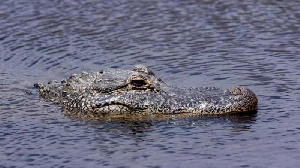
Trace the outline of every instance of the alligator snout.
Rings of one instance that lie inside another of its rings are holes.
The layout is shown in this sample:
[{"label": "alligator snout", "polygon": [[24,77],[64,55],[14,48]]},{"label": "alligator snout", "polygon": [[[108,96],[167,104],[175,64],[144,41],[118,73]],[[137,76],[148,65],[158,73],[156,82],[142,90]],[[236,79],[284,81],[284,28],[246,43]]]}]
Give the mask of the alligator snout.
[{"label": "alligator snout", "polygon": [[228,90],[229,95],[231,95],[235,97],[238,101],[237,102],[239,103],[236,103],[239,107],[236,109],[241,109],[241,111],[249,111],[256,110],[257,108],[258,100],[254,92],[247,88],[248,87],[237,85]]}]

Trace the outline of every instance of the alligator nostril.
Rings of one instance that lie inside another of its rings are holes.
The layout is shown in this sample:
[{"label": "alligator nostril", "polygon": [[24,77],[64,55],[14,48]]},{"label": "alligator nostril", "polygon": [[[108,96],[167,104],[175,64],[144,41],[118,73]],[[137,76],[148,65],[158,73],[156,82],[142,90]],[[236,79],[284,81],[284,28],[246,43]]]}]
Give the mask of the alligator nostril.
[{"label": "alligator nostril", "polygon": [[133,80],[132,79],[131,84],[137,87],[141,87],[147,84],[148,83],[144,80],[140,79],[141,80]]}]

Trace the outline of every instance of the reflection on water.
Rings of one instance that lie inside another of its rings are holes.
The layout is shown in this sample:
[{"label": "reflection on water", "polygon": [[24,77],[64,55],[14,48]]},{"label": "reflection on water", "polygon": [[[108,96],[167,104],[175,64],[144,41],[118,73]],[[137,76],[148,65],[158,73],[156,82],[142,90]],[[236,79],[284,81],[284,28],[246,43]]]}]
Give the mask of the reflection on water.
[{"label": "reflection on water", "polygon": [[[299,2],[295,1],[202,1],[95,1],[91,0],[83,1],[68,0],[62,1],[33,0],[29,1],[6,0],[0,2],[0,133],[0,167],[103,167],[197,167],[201,165],[215,167],[299,167],[299,140],[300,62],[300,43]],[[33,83],[40,82],[46,83],[50,78],[59,80],[71,74],[86,71],[96,71],[109,67],[114,68],[131,69],[135,64],[147,64],[156,74],[169,84],[186,87],[213,86],[228,88],[238,84],[246,85],[258,95],[259,101],[258,113],[244,116],[171,118],[167,119],[121,120],[105,119],[97,121],[87,121],[62,115],[60,108],[39,99],[36,92],[32,89]]]},{"label": "reflection on water", "polygon": [[[210,122],[208,123],[214,122],[219,124],[221,123],[225,124],[229,124],[228,129],[234,132],[244,131],[248,131],[251,129],[251,125],[255,123],[256,119],[256,114],[248,114],[246,115],[239,115],[217,116],[205,116],[181,117],[155,118],[151,117],[135,118],[113,118],[98,119],[93,121],[91,120],[85,120],[86,123],[95,126],[106,124],[105,129],[109,130],[112,128],[124,133],[125,134],[137,134],[146,132],[153,131],[152,127],[157,124],[176,125],[189,125],[195,127],[206,127],[205,123]],[[79,120],[78,118],[74,118],[75,120]]]}]

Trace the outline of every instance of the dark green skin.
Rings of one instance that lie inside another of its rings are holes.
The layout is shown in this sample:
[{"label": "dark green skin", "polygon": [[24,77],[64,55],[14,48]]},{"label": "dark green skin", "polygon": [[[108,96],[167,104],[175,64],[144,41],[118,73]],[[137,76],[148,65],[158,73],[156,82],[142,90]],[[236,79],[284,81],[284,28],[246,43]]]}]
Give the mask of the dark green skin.
[{"label": "dark green skin", "polygon": [[50,81],[48,85],[38,84],[34,84],[39,90],[40,96],[46,100],[60,104],[65,113],[73,115],[79,115],[89,117],[100,117],[109,115],[113,116],[126,115],[175,115],[179,114],[196,115],[216,115],[238,113],[243,113],[256,110],[258,101],[256,95],[250,90],[244,86],[236,86],[230,89],[223,90],[215,87],[187,88],[181,88],[168,85],[159,78],[156,77],[153,72],[143,65],[138,65],[132,70],[108,69],[98,72],[75,74],[60,82],[54,81]]}]

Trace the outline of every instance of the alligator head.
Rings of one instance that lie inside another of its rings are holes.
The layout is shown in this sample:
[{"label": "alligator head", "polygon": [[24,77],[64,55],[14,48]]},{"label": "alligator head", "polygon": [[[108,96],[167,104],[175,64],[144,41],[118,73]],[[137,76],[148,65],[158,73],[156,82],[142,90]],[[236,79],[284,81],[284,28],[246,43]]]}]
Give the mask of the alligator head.
[{"label": "alligator head", "polygon": [[77,114],[89,116],[101,116],[109,114],[121,115],[134,114],[150,115],[155,114],[163,115],[168,114],[194,114],[198,115],[221,114],[241,113],[256,110],[258,101],[256,95],[250,90],[243,86],[236,86],[230,89],[223,90],[215,87],[189,88],[181,88],[168,85],[155,75],[150,69],[143,65],[137,65],[131,70],[109,69],[103,70],[98,72],[75,74],[60,82],[54,81],[49,82],[48,85],[36,84],[35,86],[39,88],[39,92],[40,96],[47,100],[61,105],[64,112],[68,114]]}]

